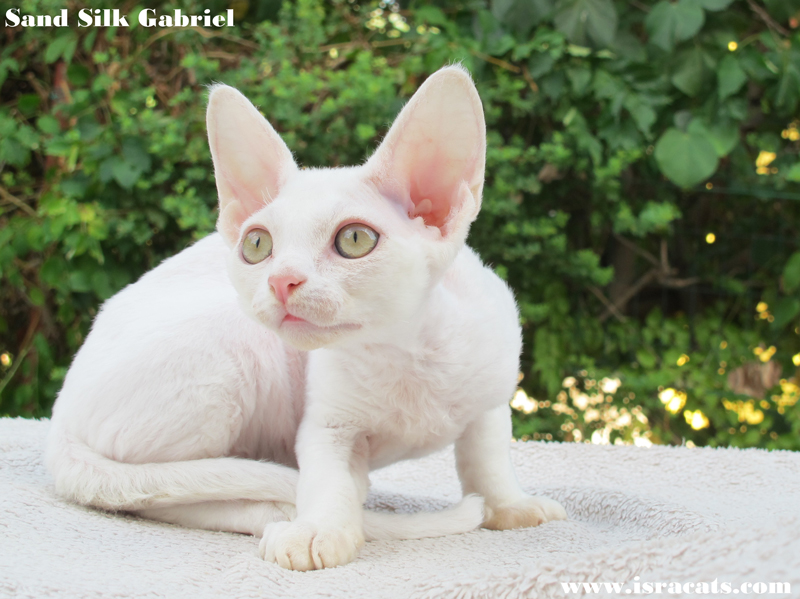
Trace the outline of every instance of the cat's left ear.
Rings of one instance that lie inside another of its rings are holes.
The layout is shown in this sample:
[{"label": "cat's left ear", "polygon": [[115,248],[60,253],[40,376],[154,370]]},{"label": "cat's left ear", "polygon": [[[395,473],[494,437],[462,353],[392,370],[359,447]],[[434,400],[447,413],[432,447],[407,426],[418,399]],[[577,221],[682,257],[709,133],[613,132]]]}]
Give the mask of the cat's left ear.
[{"label": "cat's left ear", "polygon": [[385,197],[399,203],[411,218],[421,217],[427,227],[436,227],[445,239],[462,242],[466,237],[470,223],[475,219],[480,208],[485,166],[486,136],[482,105],[476,89],[467,71],[459,66],[451,66],[439,70],[428,78],[401,112],[381,145],[367,163],[368,176]]},{"label": "cat's left ear", "polygon": [[275,198],[291,173],[297,169],[290,150],[268,122],[242,94],[233,88],[219,84],[211,89],[207,112],[207,130],[214,167],[219,199],[219,213],[217,228],[230,247],[237,243],[242,223],[250,216]]}]

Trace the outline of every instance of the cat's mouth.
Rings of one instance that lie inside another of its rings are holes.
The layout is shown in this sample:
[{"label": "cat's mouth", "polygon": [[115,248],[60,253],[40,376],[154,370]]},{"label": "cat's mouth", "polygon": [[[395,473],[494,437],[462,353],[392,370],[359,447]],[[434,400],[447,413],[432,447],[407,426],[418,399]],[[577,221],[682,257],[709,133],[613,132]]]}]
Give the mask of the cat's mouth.
[{"label": "cat's mouth", "polygon": [[310,333],[315,331],[324,332],[331,332],[348,331],[360,329],[362,325],[354,323],[343,323],[330,326],[325,326],[317,325],[303,318],[287,312],[279,326],[285,330],[290,330],[300,332],[306,332]]}]

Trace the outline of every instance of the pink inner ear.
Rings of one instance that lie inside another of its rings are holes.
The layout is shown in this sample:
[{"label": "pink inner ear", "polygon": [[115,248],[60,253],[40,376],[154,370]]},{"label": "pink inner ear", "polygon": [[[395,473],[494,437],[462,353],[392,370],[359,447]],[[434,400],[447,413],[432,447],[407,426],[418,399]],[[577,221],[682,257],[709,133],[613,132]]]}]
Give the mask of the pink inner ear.
[{"label": "pink inner ear", "polygon": [[417,171],[411,182],[409,193],[410,199],[413,205],[408,212],[410,218],[422,217],[424,222],[428,226],[433,226],[441,229],[445,224],[452,210],[458,210],[460,203],[455,196],[461,180],[451,181],[443,169],[437,168],[437,162],[434,158],[421,172]]},{"label": "pink inner ear", "polygon": [[[438,140],[431,139],[428,132],[420,139],[414,140],[416,131],[409,131],[405,140],[408,145],[405,150],[395,153],[398,164],[394,166],[398,171],[406,173],[409,199],[413,205],[409,209],[409,218],[422,217],[426,225],[442,229],[446,224],[451,214],[456,213],[462,208],[465,198],[462,194],[469,191],[469,180],[476,178],[476,171],[480,168],[477,163],[480,155],[475,148],[479,143],[467,126],[458,131],[448,131]],[[436,130],[430,124],[429,129]]]}]

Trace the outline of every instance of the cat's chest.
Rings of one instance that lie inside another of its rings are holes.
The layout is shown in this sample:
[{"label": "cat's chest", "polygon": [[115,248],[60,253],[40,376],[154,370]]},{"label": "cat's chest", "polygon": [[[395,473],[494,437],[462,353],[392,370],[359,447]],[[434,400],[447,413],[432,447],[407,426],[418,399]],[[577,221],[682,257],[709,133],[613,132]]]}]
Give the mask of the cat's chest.
[{"label": "cat's chest", "polygon": [[375,468],[397,460],[424,455],[447,445],[455,440],[474,416],[476,402],[465,380],[464,365],[445,362],[436,352],[427,352],[420,355],[392,355],[375,361],[372,368],[364,368],[369,364],[361,364],[351,385],[359,391],[354,395],[354,410],[358,410],[370,449],[370,461]]}]

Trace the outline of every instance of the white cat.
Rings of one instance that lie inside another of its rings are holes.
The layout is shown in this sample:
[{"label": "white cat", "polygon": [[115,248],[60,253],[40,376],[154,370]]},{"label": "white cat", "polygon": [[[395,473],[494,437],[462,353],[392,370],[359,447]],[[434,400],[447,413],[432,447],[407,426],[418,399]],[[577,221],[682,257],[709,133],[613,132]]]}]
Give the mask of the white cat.
[{"label": "white cat", "polygon": [[[410,538],[463,532],[480,525],[501,530],[566,518],[565,510],[553,500],[525,495],[515,477],[508,452],[511,430],[508,401],[516,386],[520,338],[517,309],[509,288],[465,245],[468,228],[479,212],[484,175],[485,128],[479,95],[465,70],[450,66],[432,75],[404,108],[376,153],[362,167],[299,170],[285,144],[247,99],[231,87],[216,86],[210,94],[207,122],[220,202],[219,231],[168,260],[106,302],[74,360],[54,408],[47,457],[59,494],[80,503],[193,527],[261,535],[261,556],[286,568],[305,570],[342,565],[354,559],[365,538]],[[447,512],[402,516],[363,512],[369,470],[432,452],[454,442],[465,501]]]}]

